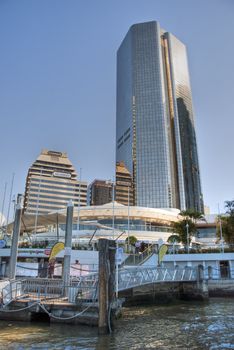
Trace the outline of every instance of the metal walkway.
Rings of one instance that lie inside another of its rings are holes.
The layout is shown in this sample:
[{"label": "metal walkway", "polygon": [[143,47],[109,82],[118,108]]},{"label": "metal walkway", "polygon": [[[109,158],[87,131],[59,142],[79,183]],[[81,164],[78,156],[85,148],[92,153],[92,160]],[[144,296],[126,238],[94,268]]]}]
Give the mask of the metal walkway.
[{"label": "metal walkway", "polygon": [[[98,300],[98,273],[93,273],[89,275],[81,277],[77,280],[72,280],[69,285],[64,285],[62,279],[53,279],[31,278],[12,281],[6,286],[2,290],[1,296],[3,305],[9,304],[14,300],[39,300],[55,302],[67,301],[69,303],[84,303],[93,302]],[[126,290],[131,288],[153,283],[180,282],[193,281],[197,281],[197,270],[193,268],[172,268],[136,266],[134,267],[123,268],[118,271],[118,279],[116,275],[116,280],[118,284],[118,291]]]},{"label": "metal walkway", "polygon": [[137,267],[126,268],[119,271],[118,278],[118,290],[120,291],[147,284],[153,283],[176,282],[197,281],[197,270],[193,268],[185,267],[187,268],[178,268],[174,269],[174,268],[152,267],[137,266]]}]

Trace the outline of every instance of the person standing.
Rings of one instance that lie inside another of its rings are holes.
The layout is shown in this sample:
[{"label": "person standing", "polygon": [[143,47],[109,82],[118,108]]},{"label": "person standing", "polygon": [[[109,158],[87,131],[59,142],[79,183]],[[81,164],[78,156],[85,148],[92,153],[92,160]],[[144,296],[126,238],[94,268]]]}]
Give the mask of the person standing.
[{"label": "person standing", "polygon": [[48,278],[53,278],[54,274],[55,263],[55,259],[51,259],[49,262],[48,267]]}]

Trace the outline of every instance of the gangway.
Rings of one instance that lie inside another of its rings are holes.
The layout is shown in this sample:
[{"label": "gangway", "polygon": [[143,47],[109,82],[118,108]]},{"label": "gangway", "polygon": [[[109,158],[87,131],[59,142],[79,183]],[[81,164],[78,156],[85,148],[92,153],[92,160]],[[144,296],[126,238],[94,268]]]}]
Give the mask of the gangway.
[{"label": "gangway", "polygon": [[[60,300],[66,300],[70,303],[98,301],[98,273],[93,273],[86,276],[83,276],[77,280],[72,280],[69,285],[64,286],[62,279],[53,279],[31,278],[10,281],[9,284],[2,289],[2,303],[6,305],[17,299],[38,300],[53,300],[57,302]],[[130,267],[125,267],[118,270],[118,291],[123,291],[131,288],[153,283],[184,282],[197,280],[197,269],[189,267],[183,268],[172,268],[141,266],[132,266]]]}]

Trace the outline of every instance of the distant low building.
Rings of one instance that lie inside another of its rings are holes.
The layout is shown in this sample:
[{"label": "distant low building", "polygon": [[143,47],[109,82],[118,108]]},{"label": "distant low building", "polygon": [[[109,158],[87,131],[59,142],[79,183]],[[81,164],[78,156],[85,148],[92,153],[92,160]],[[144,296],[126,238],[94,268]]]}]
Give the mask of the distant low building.
[{"label": "distant low building", "polygon": [[24,212],[28,214],[44,214],[62,209],[66,207],[68,202],[72,200],[75,207],[82,206],[86,206],[87,200],[87,182],[79,182],[77,179],[77,174],[71,162],[68,158],[67,153],[47,150],[43,150],[39,156],[29,169],[26,181],[24,200]]}]

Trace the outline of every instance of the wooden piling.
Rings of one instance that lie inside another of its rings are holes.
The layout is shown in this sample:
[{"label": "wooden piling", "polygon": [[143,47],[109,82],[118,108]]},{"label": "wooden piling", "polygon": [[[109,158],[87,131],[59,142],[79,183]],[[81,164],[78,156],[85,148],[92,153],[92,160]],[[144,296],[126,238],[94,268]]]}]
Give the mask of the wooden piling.
[{"label": "wooden piling", "polygon": [[106,334],[110,332],[110,329],[109,308],[114,297],[115,275],[115,241],[110,241],[106,239],[99,239],[98,248],[99,246],[99,317],[98,322],[99,334]]}]

